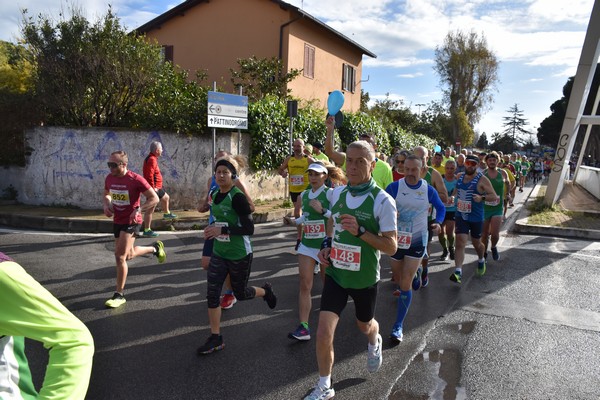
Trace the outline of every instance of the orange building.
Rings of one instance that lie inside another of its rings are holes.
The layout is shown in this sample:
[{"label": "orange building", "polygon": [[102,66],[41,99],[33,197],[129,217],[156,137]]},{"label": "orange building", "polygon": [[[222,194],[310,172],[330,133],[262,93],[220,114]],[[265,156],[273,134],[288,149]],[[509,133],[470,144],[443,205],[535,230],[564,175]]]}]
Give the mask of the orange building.
[{"label": "orange building", "polygon": [[209,82],[216,81],[218,85],[226,84],[225,91],[233,92],[230,81],[230,69],[238,67],[237,60],[253,57],[264,58],[279,57],[288,71],[293,68],[304,70],[299,76],[287,85],[295,98],[318,101],[320,106],[325,108],[328,94],[334,90],[341,90],[345,96],[344,111],[355,112],[360,108],[362,61],[363,54],[372,57],[376,55],[297,7],[279,0],[187,0],[135,30],[155,40],[165,48],[165,58],[184,69],[190,71],[207,70]]}]

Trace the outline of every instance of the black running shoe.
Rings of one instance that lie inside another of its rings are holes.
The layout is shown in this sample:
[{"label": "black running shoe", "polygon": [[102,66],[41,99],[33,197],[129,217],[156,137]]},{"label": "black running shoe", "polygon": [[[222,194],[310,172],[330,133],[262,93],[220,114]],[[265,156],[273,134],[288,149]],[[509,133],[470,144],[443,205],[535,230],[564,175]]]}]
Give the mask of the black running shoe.
[{"label": "black running shoe", "polygon": [[267,303],[269,307],[269,308],[273,309],[275,308],[277,303],[277,299],[272,289],[272,285],[271,284],[267,282],[262,287],[265,291],[264,299]]},{"label": "black running shoe", "polygon": [[449,248],[449,256],[450,260],[455,260],[455,252],[454,248],[450,247],[452,248]]},{"label": "black running shoe", "polygon": [[493,247],[492,249],[491,247],[492,255],[493,260],[498,261],[500,258],[498,251],[496,247]]},{"label": "black running shoe", "polygon": [[210,354],[216,351],[222,350],[224,348],[224,344],[222,336],[215,334],[211,334],[204,344],[197,349],[197,355],[205,355]]},{"label": "black running shoe", "polygon": [[441,255],[439,260],[441,261],[445,261],[449,259],[448,258],[449,253],[447,249],[444,249],[442,254]]}]

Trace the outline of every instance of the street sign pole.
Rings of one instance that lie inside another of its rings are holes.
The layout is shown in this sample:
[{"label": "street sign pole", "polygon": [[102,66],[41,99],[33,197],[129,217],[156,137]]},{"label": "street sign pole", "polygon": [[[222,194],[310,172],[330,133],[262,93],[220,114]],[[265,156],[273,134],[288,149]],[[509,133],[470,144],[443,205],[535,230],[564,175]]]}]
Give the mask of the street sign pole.
[{"label": "street sign pole", "polygon": [[[213,162],[216,155],[216,128],[214,127],[212,128],[213,152]],[[217,89],[216,85],[216,81],[214,81],[213,84],[213,91],[217,92],[216,91]]]},{"label": "street sign pole", "polygon": [[[237,149],[237,153],[239,156],[241,149],[241,131],[238,127],[238,136]],[[239,95],[242,96],[242,86],[240,86],[239,89]]]}]

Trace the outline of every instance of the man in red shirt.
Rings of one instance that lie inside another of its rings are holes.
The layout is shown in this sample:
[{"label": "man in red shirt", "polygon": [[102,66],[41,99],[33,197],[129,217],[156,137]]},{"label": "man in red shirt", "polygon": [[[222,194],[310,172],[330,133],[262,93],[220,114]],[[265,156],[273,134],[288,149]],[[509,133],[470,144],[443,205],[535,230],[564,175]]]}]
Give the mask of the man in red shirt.
[{"label": "man in red shirt", "polygon": [[[139,232],[140,225],[142,221],[142,213],[147,213],[152,211],[159,200],[157,194],[143,177],[127,169],[128,157],[124,151],[117,151],[112,153],[107,164],[111,173],[106,177],[103,201],[104,215],[113,218],[113,228],[115,240],[115,254],[117,274],[116,290],[112,298],[106,301],[105,305],[110,308],[117,308],[125,303],[124,288],[128,272],[127,261],[141,255],[153,253],[161,264],[166,260],[163,242],[157,241],[151,246],[134,246],[135,234]],[[143,193],[147,201],[140,207],[140,198]]]},{"label": "man in red shirt", "polygon": [[[158,195],[163,213],[163,218],[168,219],[174,219],[178,216],[169,211],[169,200],[170,198],[163,188],[163,181],[161,172],[158,163],[158,159],[162,154],[163,150],[161,142],[153,141],[150,146],[150,154],[145,158],[143,168],[143,176]],[[151,230],[151,225],[154,209],[144,213],[143,230],[142,236],[151,237],[155,237],[159,235]]]}]

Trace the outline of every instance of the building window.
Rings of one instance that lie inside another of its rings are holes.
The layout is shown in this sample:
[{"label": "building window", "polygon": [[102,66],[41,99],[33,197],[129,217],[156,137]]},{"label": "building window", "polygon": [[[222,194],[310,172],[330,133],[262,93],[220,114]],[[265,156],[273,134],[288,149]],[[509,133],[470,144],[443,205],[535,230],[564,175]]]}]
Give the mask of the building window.
[{"label": "building window", "polygon": [[354,93],[355,88],[356,76],[356,70],[354,66],[347,64],[343,64],[342,83],[342,90]]},{"label": "building window", "polygon": [[304,50],[304,57],[303,76],[308,77],[306,78],[314,79],[315,54],[315,48],[305,43]]},{"label": "building window", "polygon": [[166,61],[173,62],[173,45],[163,45],[161,49],[161,54],[163,61]]}]

